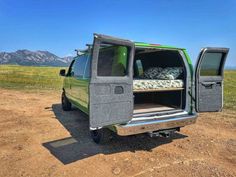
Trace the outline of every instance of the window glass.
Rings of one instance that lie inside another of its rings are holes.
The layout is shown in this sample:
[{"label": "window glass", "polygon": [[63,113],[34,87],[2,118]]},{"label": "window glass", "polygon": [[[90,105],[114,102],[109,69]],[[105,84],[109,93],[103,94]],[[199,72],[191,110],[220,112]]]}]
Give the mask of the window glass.
[{"label": "window glass", "polygon": [[75,60],[73,59],[69,67],[67,74],[67,76],[71,76],[71,73]]},{"label": "window glass", "polygon": [[221,53],[206,53],[205,52],[204,57],[202,60],[200,71],[200,75],[203,76],[217,76],[221,74],[220,71],[221,62],[223,57],[223,54]]},{"label": "window glass", "polygon": [[141,75],[142,77],[144,72],[143,71],[143,66],[141,60],[136,60],[136,65],[138,73],[139,78]]},{"label": "window glass", "polygon": [[99,49],[98,64],[97,75],[100,76],[123,76],[127,75],[127,68],[129,52],[128,47],[124,46],[114,45],[110,45],[105,47],[104,46]]},{"label": "window glass", "polygon": [[91,57],[89,54],[87,61],[86,69],[85,72],[85,76],[83,77],[87,78],[90,78],[91,72],[90,74],[91,70]]},{"label": "window glass", "polygon": [[72,76],[77,77],[83,77],[84,72],[87,60],[87,56],[86,55],[82,55],[84,56],[81,56],[75,59],[75,61],[72,68],[72,74],[73,72]]}]

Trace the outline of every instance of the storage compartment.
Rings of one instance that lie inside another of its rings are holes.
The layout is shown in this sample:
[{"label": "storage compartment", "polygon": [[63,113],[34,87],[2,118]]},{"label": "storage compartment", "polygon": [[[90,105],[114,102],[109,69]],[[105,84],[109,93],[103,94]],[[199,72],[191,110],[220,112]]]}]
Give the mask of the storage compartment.
[{"label": "storage compartment", "polygon": [[158,112],[167,111],[180,110],[184,109],[185,105],[185,101],[183,98],[183,91],[164,91],[160,92],[150,92],[138,93],[134,93],[134,114],[152,112]]},{"label": "storage compartment", "polygon": [[180,111],[185,109],[186,99],[186,94],[185,90],[186,84],[186,68],[183,59],[177,50],[136,49],[136,52],[134,62],[134,79],[133,83],[134,99],[134,114],[147,113],[153,112],[174,111]]}]

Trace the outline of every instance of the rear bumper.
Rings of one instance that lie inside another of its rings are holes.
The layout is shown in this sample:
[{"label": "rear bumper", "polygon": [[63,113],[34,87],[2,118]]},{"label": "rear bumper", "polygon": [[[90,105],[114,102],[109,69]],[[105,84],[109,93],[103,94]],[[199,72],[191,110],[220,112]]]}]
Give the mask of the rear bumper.
[{"label": "rear bumper", "polygon": [[197,118],[197,114],[192,114],[194,115],[187,115],[179,117],[174,117],[160,120],[156,120],[142,121],[131,122],[125,125],[115,125],[116,131],[118,135],[123,136],[137,134],[143,133],[156,131],[160,130],[169,129],[180,127],[185,127],[183,126],[189,125],[195,123]]}]

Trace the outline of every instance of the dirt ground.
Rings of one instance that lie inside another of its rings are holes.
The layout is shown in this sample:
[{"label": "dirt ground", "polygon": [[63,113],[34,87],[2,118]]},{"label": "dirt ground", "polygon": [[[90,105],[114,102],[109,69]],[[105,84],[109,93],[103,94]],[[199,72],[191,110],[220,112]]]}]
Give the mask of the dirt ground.
[{"label": "dirt ground", "polygon": [[46,91],[44,92],[28,93],[24,91],[17,91],[0,89],[0,177],[13,176],[87,176],[91,177],[96,176],[145,176],[149,177],[154,176],[205,176],[223,177],[226,176],[236,176],[236,112],[225,110],[221,113],[201,114],[196,124],[185,127],[177,134],[170,138],[150,138],[146,135],[141,135],[125,137],[117,137],[107,145],[101,146],[94,144],[90,137],[89,133],[88,120],[85,115],[76,109],[69,112],[62,112],[60,104],[60,93]]}]

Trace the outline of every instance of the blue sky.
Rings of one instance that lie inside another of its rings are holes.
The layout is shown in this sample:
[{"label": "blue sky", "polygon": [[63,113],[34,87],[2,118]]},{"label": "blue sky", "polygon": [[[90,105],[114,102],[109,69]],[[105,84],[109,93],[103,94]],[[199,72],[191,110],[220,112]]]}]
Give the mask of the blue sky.
[{"label": "blue sky", "polygon": [[74,48],[84,48],[85,43],[91,43],[94,32],[117,36],[118,37],[139,41],[183,47],[187,49],[194,63],[200,50],[203,46],[225,47],[229,47],[230,51],[227,62],[227,66],[236,66],[236,0],[200,0],[196,1],[182,0],[98,0],[30,0],[0,0],[0,51],[14,51],[19,49],[40,50],[47,50],[54,53],[59,56],[65,56],[74,53]]}]

